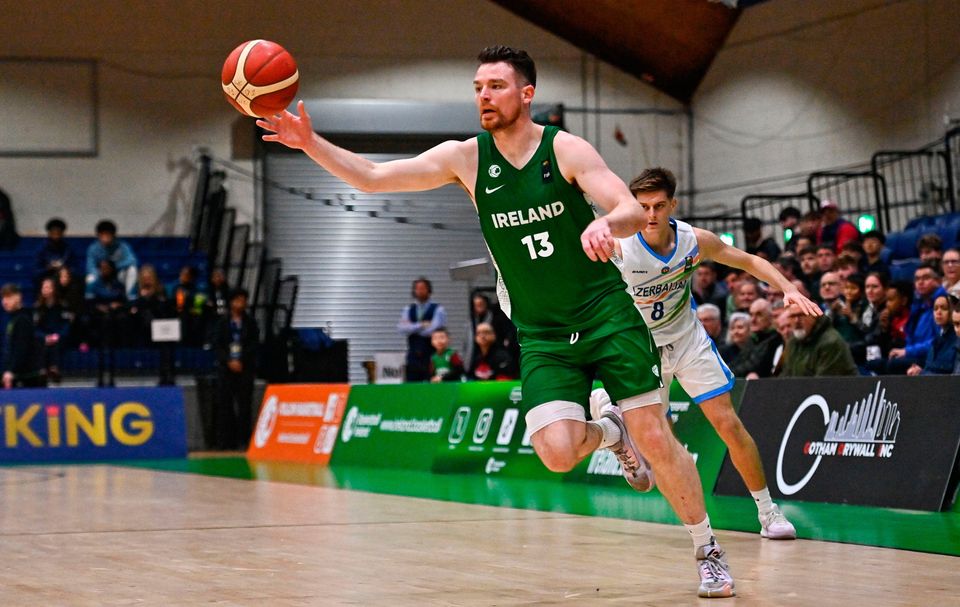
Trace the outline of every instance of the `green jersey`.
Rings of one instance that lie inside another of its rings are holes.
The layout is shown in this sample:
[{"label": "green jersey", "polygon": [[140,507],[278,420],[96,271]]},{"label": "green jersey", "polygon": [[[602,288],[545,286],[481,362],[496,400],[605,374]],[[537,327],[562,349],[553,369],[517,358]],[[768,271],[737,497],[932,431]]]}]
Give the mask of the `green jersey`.
[{"label": "green jersey", "polygon": [[[595,216],[583,193],[560,174],[553,144],[558,128],[547,125],[544,129],[541,142],[533,157],[520,169],[515,168],[500,154],[491,135],[485,131],[478,136],[479,160],[475,197],[481,228],[509,297],[512,320],[524,335],[547,337],[566,335],[597,328],[612,316],[634,308],[618,269],[614,264],[591,261],[583,251],[580,236]],[[643,324],[637,313],[637,324]]]}]

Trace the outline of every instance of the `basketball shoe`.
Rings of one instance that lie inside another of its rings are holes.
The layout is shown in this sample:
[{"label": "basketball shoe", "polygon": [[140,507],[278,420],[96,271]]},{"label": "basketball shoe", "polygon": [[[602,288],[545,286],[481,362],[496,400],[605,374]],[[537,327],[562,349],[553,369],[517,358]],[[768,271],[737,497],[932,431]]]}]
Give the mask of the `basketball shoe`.
[{"label": "basketball shoe", "polygon": [[700,581],[698,596],[708,598],[716,598],[731,597],[735,595],[734,581],[725,558],[725,553],[716,542],[716,538],[712,538],[709,544],[697,548],[695,554],[698,566]]},{"label": "basketball shoe", "polygon": [[760,533],[763,538],[776,539],[797,539],[796,530],[794,526],[783,514],[778,506],[775,503],[772,510],[765,515],[758,515],[761,526],[761,531]]},{"label": "basketball shoe", "polygon": [[617,458],[621,466],[624,477],[630,486],[640,492],[647,492],[653,489],[655,485],[654,474],[648,463],[643,457],[633,443],[622,419],[622,415],[619,407],[613,404],[604,390],[598,389],[591,394],[590,400],[591,418],[597,420],[603,417],[609,418],[619,428],[621,440],[608,448]]}]

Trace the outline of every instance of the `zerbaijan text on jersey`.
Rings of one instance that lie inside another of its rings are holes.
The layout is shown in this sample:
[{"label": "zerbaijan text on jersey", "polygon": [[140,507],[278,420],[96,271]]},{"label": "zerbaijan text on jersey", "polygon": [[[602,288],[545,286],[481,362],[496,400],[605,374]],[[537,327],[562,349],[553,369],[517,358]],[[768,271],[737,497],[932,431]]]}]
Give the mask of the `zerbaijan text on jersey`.
[{"label": "zerbaijan text on jersey", "polygon": [[479,159],[475,198],[482,231],[508,295],[511,318],[523,335],[563,335],[600,328],[608,318],[632,308],[619,272],[613,264],[591,261],[582,249],[580,235],[595,217],[593,210],[581,191],[566,180],[559,170],[553,144],[559,129],[549,126],[544,128],[540,144],[533,156],[522,168],[513,167],[498,151],[492,136],[485,132],[478,135]]},{"label": "zerbaijan text on jersey", "polygon": [[650,248],[640,232],[632,237],[619,240],[622,254],[616,261],[621,270],[629,292],[651,331],[657,344],[661,346],[671,343],[685,333],[691,330],[696,320],[696,314],[691,299],[691,277],[701,260],[698,243],[694,230],[688,223],[670,218],[670,226],[675,235],[673,249],[663,255]]}]

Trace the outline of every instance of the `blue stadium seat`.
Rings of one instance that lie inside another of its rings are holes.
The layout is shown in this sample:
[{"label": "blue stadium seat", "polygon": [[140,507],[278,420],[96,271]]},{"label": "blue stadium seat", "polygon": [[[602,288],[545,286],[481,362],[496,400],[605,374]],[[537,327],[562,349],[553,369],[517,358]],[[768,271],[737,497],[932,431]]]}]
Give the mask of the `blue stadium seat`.
[{"label": "blue stadium seat", "polygon": [[916,242],[920,235],[918,231],[912,230],[911,231],[899,232],[888,234],[886,238],[886,246],[890,251],[890,259],[895,260],[915,258],[918,254],[916,247]]},{"label": "blue stadium seat", "polygon": [[914,273],[920,262],[917,257],[912,259],[906,259],[896,260],[891,263],[890,268],[891,279],[895,281],[903,281],[912,282]]}]

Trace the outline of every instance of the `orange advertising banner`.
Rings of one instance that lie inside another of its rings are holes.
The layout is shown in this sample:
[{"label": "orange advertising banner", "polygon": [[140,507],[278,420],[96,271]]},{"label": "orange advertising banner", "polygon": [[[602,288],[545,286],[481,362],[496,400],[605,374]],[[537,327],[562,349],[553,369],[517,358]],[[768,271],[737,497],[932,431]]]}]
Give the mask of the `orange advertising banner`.
[{"label": "orange advertising banner", "polygon": [[329,462],[343,415],[350,388],[349,384],[280,384],[267,386],[260,413],[246,456],[252,460],[286,461],[325,464]]}]

